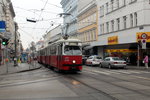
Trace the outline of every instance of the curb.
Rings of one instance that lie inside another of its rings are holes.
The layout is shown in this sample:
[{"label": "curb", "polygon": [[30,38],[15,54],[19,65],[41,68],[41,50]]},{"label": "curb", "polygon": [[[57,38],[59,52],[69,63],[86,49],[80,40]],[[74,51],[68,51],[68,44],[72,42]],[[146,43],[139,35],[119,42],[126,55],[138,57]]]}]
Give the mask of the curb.
[{"label": "curb", "polygon": [[32,69],[23,70],[18,72],[14,72],[16,73],[19,73],[31,71],[36,70],[42,68],[41,65],[40,67]]},{"label": "curb", "polygon": [[13,74],[26,72],[36,70],[42,68],[42,66],[40,66],[40,67],[32,69],[24,70],[16,72],[11,73],[7,73],[1,74],[0,75],[8,75]]}]

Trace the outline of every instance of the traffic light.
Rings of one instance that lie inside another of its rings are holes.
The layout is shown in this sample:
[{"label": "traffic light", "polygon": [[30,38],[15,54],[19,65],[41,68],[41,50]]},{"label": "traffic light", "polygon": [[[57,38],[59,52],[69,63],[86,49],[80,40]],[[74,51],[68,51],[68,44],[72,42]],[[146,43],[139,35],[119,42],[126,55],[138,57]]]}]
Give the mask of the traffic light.
[{"label": "traffic light", "polygon": [[2,39],[2,45],[8,45],[8,39]]}]

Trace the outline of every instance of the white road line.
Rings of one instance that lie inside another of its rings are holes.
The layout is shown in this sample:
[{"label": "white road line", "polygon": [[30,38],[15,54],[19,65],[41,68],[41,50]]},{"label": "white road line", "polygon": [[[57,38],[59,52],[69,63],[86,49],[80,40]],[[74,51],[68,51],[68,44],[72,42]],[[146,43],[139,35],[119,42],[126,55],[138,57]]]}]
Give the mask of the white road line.
[{"label": "white road line", "polygon": [[97,75],[99,74],[87,71],[82,71],[84,72],[96,75]]},{"label": "white road line", "polygon": [[95,70],[91,70],[85,69],[89,72],[90,71],[91,72],[100,73],[101,74],[110,75],[112,73],[104,72]]},{"label": "white road line", "polygon": [[116,71],[112,70],[115,72],[126,74],[131,74],[131,72],[127,72],[119,70],[114,70]]},{"label": "white road line", "polygon": [[102,70],[108,73],[115,74],[120,74],[122,73],[114,72],[111,70]]},{"label": "white road line", "polygon": [[133,71],[129,70],[128,72],[140,74],[138,73],[142,73],[138,71]]}]

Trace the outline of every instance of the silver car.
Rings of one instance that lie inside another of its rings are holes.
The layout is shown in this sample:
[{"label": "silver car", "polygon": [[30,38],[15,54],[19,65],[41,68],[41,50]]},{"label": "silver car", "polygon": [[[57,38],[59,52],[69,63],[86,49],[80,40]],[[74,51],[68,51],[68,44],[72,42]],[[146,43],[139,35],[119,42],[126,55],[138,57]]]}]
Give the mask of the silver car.
[{"label": "silver car", "polygon": [[126,61],[123,61],[125,60],[118,58],[120,57],[106,57],[105,59],[100,62],[100,67],[104,67],[113,68],[113,67],[120,68],[126,68],[126,64],[127,66]]},{"label": "silver car", "polygon": [[101,57],[94,55],[89,57],[88,58],[86,61],[86,65],[99,65],[102,59]]}]

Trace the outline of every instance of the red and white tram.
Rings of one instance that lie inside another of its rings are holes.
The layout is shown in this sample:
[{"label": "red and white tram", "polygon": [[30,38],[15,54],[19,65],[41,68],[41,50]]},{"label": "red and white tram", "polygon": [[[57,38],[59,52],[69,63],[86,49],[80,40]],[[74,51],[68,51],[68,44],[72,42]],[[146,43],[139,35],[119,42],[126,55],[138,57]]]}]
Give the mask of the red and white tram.
[{"label": "red and white tram", "polygon": [[38,62],[46,65],[51,66],[56,69],[60,71],[62,70],[66,71],[70,70],[81,71],[82,69],[82,52],[81,45],[82,45],[80,40],[76,39],[69,39],[65,40],[64,39],[60,40],[56,42],[49,44],[49,46],[43,49],[38,51]]}]

